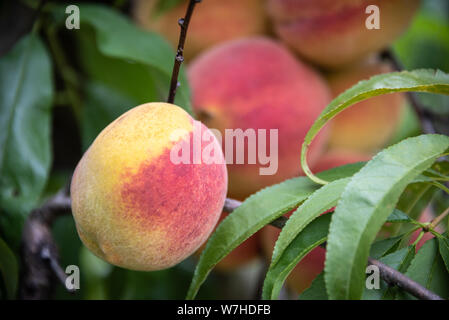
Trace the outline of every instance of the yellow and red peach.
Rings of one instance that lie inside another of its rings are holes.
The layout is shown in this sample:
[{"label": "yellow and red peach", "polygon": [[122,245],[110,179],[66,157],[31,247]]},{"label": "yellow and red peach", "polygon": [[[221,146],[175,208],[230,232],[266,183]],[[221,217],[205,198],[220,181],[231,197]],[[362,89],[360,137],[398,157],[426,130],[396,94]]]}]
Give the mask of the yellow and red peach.
[{"label": "yellow and red peach", "polygon": [[[374,0],[370,1],[360,0],[268,0],[267,9],[268,14],[272,17],[277,34],[288,44],[292,47],[304,58],[323,67],[334,68],[346,66],[388,46],[407,28],[419,4],[420,0]],[[365,12],[370,4],[378,7],[380,13],[379,18],[380,24],[379,29],[367,29],[366,22],[370,15]]]},{"label": "yellow and red peach", "polygon": [[[76,168],[71,184],[72,209],[78,233],[84,244],[95,254],[110,263],[122,267],[135,270],[159,270],[173,266],[192,254],[205,242],[219,219],[226,195],[227,183],[227,172],[220,146],[214,137],[210,142],[218,151],[223,162],[208,164],[203,161],[199,164],[175,164],[171,157],[172,149],[180,144],[193,148],[192,138],[195,134],[209,132],[206,127],[193,119],[182,109],[174,105],[163,103],[149,103],[131,109],[107,126],[99,135],[83,156]],[[201,143],[201,152],[210,144]]]},{"label": "yellow and red peach", "polygon": [[[395,93],[371,98],[355,104],[336,116],[332,121],[331,131],[329,141],[329,148],[353,150],[354,151],[372,153],[377,151],[387,143],[396,129],[401,119],[401,113],[405,104],[404,94],[400,93]],[[376,61],[366,61],[366,62],[352,67],[346,70],[329,74],[327,78],[334,97],[361,81],[369,78],[375,75],[384,73],[391,72],[392,68],[389,64]]]},{"label": "yellow and red peach", "polygon": [[[309,128],[330,100],[330,94],[327,86],[318,73],[298,60],[280,43],[266,38],[257,37],[233,41],[218,46],[205,53],[191,63],[188,74],[192,90],[194,110],[208,127],[218,129],[225,138],[225,129],[240,129],[244,131],[248,129],[266,129],[268,136],[270,129],[278,129],[278,171],[272,175],[261,175],[259,169],[266,166],[259,161],[250,165],[247,160],[244,164],[228,163],[229,177],[229,196],[242,200],[262,188],[301,174],[300,164],[300,147]],[[327,131],[324,131],[315,139],[310,149],[309,160],[312,165],[320,156],[326,143]],[[268,150],[270,150],[270,137],[266,136]],[[249,145],[245,139],[245,151]],[[225,149],[225,155],[229,151]]]},{"label": "yellow and red peach", "polygon": [[[189,34],[186,40],[186,57],[189,59],[200,52],[216,44],[234,39],[261,34],[265,33],[266,27],[266,18],[264,12],[263,0],[208,0],[196,6],[195,11],[189,26]],[[166,11],[158,15],[155,12],[155,0],[139,0],[135,2],[134,15],[137,22],[142,26],[147,29],[155,31],[164,35],[175,48],[179,40],[179,29],[178,20],[185,15],[188,1],[185,1]]]}]

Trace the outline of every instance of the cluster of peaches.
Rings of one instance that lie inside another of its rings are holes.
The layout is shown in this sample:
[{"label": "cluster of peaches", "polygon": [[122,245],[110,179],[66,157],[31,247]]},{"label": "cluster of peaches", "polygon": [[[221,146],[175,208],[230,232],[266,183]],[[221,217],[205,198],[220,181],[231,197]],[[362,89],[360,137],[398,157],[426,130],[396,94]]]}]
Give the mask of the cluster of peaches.
[{"label": "cluster of peaches", "polygon": [[[275,175],[259,175],[260,164],[230,164],[174,165],[169,158],[170,150],[175,142],[170,132],[180,128],[190,133],[175,140],[191,139],[194,119],[178,107],[162,103],[151,103],[134,108],[110,124],[98,137],[80,161],[72,181],[72,208],[81,240],[96,254],[114,265],[139,270],[156,270],[173,266],[200,249],[218,223],[228,213],[221,213],[225,197],[242,200],[265,187],[302,174],[300,166],[300,148],[309,127],[332,99],[358,82],[374,75],[394,71],[389,63],[380,59],[379,52],[388,47],[408,27],[420,0],[205,0],[197,5],[189,27],[185,49],[186,62],[194,112],[203,124],[199,130],[219,129],[224,136],[224,129],[278,129],[278,169]],[[373,98],[357,104],[336,117],[313,142],[308,158],[313,172],[318,172],[349,163],[368,160],[389,141],[401,120],[406,101],[402,93]],[[155,1],[140,0],[135,2],[134,17],[142,27],[162,34],[176,47],[179,36],[178,19],[186,13],[187,0],[160,14],[155,14]],[[268,225],[238,247],[216,266],[219,271],[233,270],[265,255],[269,259],[279,231]],[[303,291],[324,267],[324,248],[315,248],[293,271],[286,283],[297,292]],[[380,10],[380,29],[369,30],[364,24],[367,18],[366,7],[375,4]]]}]

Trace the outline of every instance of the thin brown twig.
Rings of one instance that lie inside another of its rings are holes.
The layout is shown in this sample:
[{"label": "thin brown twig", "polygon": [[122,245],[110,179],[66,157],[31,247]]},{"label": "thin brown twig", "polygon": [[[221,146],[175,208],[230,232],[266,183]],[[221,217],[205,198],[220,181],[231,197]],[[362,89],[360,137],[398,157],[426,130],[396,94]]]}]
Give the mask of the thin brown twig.
[{"label": "thin brown twig", "polygon": [[189,24],[196,4],[202,1],[200,0],[190,0],[185,17],[178,20],[181,29],[179,41],[174,63],[171,80],[168,99],[167,100],[168,103],[174,103],[176,92],[179,85],[178,79],[179,75],[180,67],[184,60],[184,47],[188,29]]}]

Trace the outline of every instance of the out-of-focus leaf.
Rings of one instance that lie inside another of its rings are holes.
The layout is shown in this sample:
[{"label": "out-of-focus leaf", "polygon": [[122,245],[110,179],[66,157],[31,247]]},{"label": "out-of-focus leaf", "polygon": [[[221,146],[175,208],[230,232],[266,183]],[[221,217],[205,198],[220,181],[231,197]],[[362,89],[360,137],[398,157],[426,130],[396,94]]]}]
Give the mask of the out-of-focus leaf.
[{"label": "out-of-focus leaf", "polygon": [[309,130],[302,145],[301,156],[301,165],[304,172],[314,181],[321,184],[326,184],[327,182],[316,177],[311,171],[307,163],[307,156],[309,147],[313,139],[324,125],[342,111],[358,102],[377,96],[390,93],[411,91],[436,93],[449,95],[449,75],[438,70],[422,69],[421,70],[407,71],[384,74],[374,76],[367,80],[361,81],[335,98],[321,113]]},{"label": "out-of-focus leaf", "polygon": [[166,93],[157,91],[156,83],[153,78],[157,75],[165,79],[164,75],[159,75],[156,70],[145,64],[128,59],[110,56],[105,54],[100,51],[97,44],[95,28],[89,25],[87,25],[76,34],[76,38],[78,46],[78,59],[83,72],[90,81],[101,83],[115,91],[117,95],[123,96],[139,104],[151,101],[160,100],[165,97]]},{"label": "out-of-focus leaf", "polygon": [[[165,101],[168,96],[170,81],[175,55],[174,51],[171,47],[163,38],[156,34],[139,29],[123,16],[118,13],[106,7],[97,5],[86,4],[80,6],[81,29],[84,22],[95,28],[97,45],[101,53],[107,56],[127,60],[130,62],[142,64],[156,71],[156,77],[160,80],[165,79],[159,82],[163,87],[164,96],[159,99]],[[180,87],[178,88],[175,103],[176,104],[191,113],[190,92],[184,72],[181,70],[179,79],[180,83]]]},{"label": "out-of-focus leaf", "polygon": [[[235,210],[224,219],[209,239],[205,248],[202,253],[198,263],[187,295],[187,299],[193,299],[196,295],[200,287],[205,280],[212,269],[216,264],[240,244],[264,226],[297,206],[316,190],[319,186],[306,177],[298,177],[283,182],[279,184],[268,187],[254,194],[245,200],[240,207]],[[359,170],[363,164],[356,164],[354,165],[344,166],[319,173],[318,175],[326,178],[330,180],[338,180],[352,175]]]},{"label": "out-of-focus leaf", "polygon": [[[435,13],[427,11],[423,11],[415,17],[412,24],[405,34],[397,41],[393,47],[396,54],[406,69],[429,68],[441,69],[445,72],[449,72],[449,59],[446,58],[449,56],[449,24],[447,20],[435,18]],[[424,106],[435,112],[442,114],[449,114],[449,97],[441,95],[424,93],[418,96]]]},{"label": "out-of-focus leaf", "polygon": [[100,82],[92,82],[94,81],[85,83],[85,100],[81,123],[82,133],[82,141],[83,149],[86,150],[98,135],[107,125],[120,116],[120,115],[136,105],[133,101],[126,97],[121,95],[119,91],[114,90]]},{"label": "out-of-focus leaf", "polygon": [[113,266],[103,260],[99,258],[89,251],[86,247],[82,247],[80,251],[80,266],[83,271],[86,275],[87,278],[94,279],[99,279],[104,278],[109,275],[111,271]]},{"label": "out-of-focus leaf", "polygon": [[18,265],[15,257],[13,253],[9,248],[5,242],[0,238],[0,271],[2,278],[4,285],[6,290],[6,294],[9,299],[14,299],[16,294],[18,279]]},{"label": "out-of-focus leaf", "polygon": [[83,286],[83,290],[85,295],[85,298],[91,300],[101,300],[108,299],[108,297],[105,286],[105,279],[111,272],[114,267],[103,260],[99,258],[89,251],[86,247],[82,247],[80,251],[80,269],[83,273],[83,276],[86,280]]},{"label": "out-of-focus leaf", "polygon": [[154,13],[154,16],[162,15],[163,14],[171,9],[175,7],[179,4],[186,1],[187,0],[158,0],[156,5],[156,9]]},{"label": "out-of-focus leaf", "polygon": [[21,39],[12,50],[0,59],[0,205],[0,226],[6,238],[17,244],[20,237],[22,224],[29,211],[36,205],[43,190],[47,179],[51,162],[50,139],[50,126],[52,98],[53,94],[52,69],[49,56],[41,40],[35,34],[30,34]]},{"label": "out-of-focus leaf", "polygon": [[410,138],[384,150],[378,154],[371,160],[357,173],[352,177],[341,197],[333,215],[328,237],[325,268],[326,287],[330,298],[335,299],[360,299],[363,293],[365,270],[369,249],[377,233],[395,206],[406,186],[410,183],[421,173],[430,167],[440,155],[447,151],[449,144],[449,137],[438,135],[423,135],[414,138]]}]

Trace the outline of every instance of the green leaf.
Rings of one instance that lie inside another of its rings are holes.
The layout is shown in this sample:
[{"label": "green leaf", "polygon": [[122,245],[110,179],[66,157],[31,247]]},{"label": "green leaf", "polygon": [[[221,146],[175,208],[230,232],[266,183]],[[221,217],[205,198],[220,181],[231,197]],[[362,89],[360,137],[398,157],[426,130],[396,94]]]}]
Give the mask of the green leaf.
[{"label": "green leaf", "polygon": [[[438,19],[433,12],[420,11],[413,20],[412,24],[401,38],[394,43],[393,49],[403,65],[405,69],[430,68],[438,68],[445,72],[449,72],[449,62],[447,58],[449,54],[449,23],[443,19]],[[449,97],[440,95],[428,94],[417,94],[423,106],[433,112],[441,114],[448,114],[449,110]],[[446,12],[443,10],[438,13]],[[435,1],[430,2],[435,3]]]},{"label": "green leaf", "polygon": [[49,56],[41,40],[33,33],[22,38],[11,51],[0,59],[0,203],[0,210],[5,212],[0,213],[0,226],[7,239],[17,243],[20,237],[22,224],[29,211],[36,205],[43,190],[48,176],[51,163],[50,136],[50,127],[52,99],[53,95],[52,70]]},{"label": "green leaf", "polygon": [[423,211],[427,206],[434,193],[436,192],[437,188],[433,187],[427,183],[415,183],[409,185],[401,196],[399,200],[397,205],[397,209],[407,214],[410,218],[414,219],[418,219]]},{"label": "green leaf", "polygon": [[401,222],[411,222],[412,220],[409,216],[400,210],[396,209],[393,210],[393,211],[387,219],[386,222],[390,222],[394,223]]},{"label": "green leaf", "polygon": [[277,299],[283,284],[288,275],[301,260],[304,257],[312,250],[326,241],[330,222],[331,214],[326,214],[313,221],[295,237],[285,249],[276,264],[271,264],[264,281],[262,299]]},{"label": "green leaf", "polygon": [[[162,94],[159,99],[165,101],[168,96],[171,76],[175,57],[175,53],[171,46],[158,34],[142,30],[136,26],[120,13],[105,6],[89,4],[79,5],[80,9],[81,29],[85,28],[87,23],[95,29],[97,45],[100,52],[104,55],[113,58],[117,58],[125,60],[129,63],[141,64],[150,68],[154,83],[158,91]],[[190,91],[188,85],[185,73],[182,68],[180,74],[179,81],[181,85],[178,89],[175,104],[185,109],[187,112],[191,113]],[[140,86],[149,85],[146,83]],[[56,7],[58,11],[61,7]],[[140,88],[133,88],[137,90]]]},{"label": "green leaf", "polygon": [[[396,263],[396,267],[393,263],[395,261],[393,254],[391,254],[392,258],[381,259],[381,261],[397,270],[402,273],[406,272],[415,256],[416,248],[415,244],[402,249],[405,250],[406,248],[406,254],[401,260]],[[388,286],[385,292],[382,297],[382,299],[387,300],[391,300],[395,299],[397,294],[400,290],[398,287],[394,287]]]},{"label": "green leaf", "polygon": [[328,300],[328,296],[326,290],[324,278],[324,272],[322,272],[312,281],[311,286],[304,291],[304,292],[299,295],[298,299],[301,300]]},{"label": "green leaf", "polygon": [[100,83],[108,87],[127,98],[140,104],[157,99],[166,98],[166,93],[158,92],[154,78],[156,74],[156,70],[146,64],[123,58],[110,56],[106,55],[100,51],[97,45],[96,29],[89,25],[85,25],[80,31],[76,33],[76,39],[78,47],[78,62],[86,76],[92,81]]},{"label": "green leaf", "polygon": [[[293,179],[287,180],[279,184],[265,188],[246,199],[239,208],[235,210],[224,219],[210,238],[205,248],[202,253],[194,274],[190,287],[187,294],[187,299],[193,299],[196,295],[201,285],[205,280],[212,269],[216,264],[240,244],[264,226],[297,206],[316,190],[319,186],[306,177],[299,177]],[[344,166],[320,173],[319,176],[324,177],[330,180],[339,179],[352,175],[360,169],[362,165],[361,164]]]},{"label": "green leaf", "polygon": [[[434,238],[427,241],[418,252],[412,262],[405,275],[424,286],[431,291],[446,299],[449,299],[449,274],[446,269],[443,260],[439,254],[438,245],[438,240]],[[417,299],[407,293],[403,292],[398,298],[413,299]]]},{"label": "green leaf", "polygon": [[186,0],[158,0],[156,6],[154,14],[156,17],[163,14],[173,8],[185,1]]},{"label": "green leaf", "polygon": [[16,294],[18,279],[18,265],[15,257],[13,253],[9,248],[5,242],[0,238],[0,272],[2,275],[3,281],[5,285],[6,292],[9,299],[14,299]]},{"label": "green leaf", "polygon": [[336,180],[322,187],[309,196],[307,200],[295,210],[281,231],[274,247],[270,269],[275,266],[287,248],[299,233],[314,219],[327,210],[335,206],[348,182],[349,182],[349,178]]},{"label": "green leaf", "polygon": [[396,250],[403,236],[404,235],[400,235],[400,236],[393,237],[376,241],[372,245],[369,254],[369,256],[375,259],[378,259],[391,252],[392,251]]},{"label": "green leaf", "polygon": [[[402,211],[408,215],[411,219],[418,220],[421,215],[439,189],[428,183],[413,183],[407,186],[407,187],[401,196],[396,207],[398,210]],[[391,235],[406,233],[414,228],[414,226],[409,224],[397,224],[391,227]],[[404,244],[408,239],[407,237],[402,240]]]},{"label": "green leaf", "polygon": [[356,103],[366,99],[388,93],[413,91],[445,94],[449,95],[449,75],[438,70],[420,69],[422,70],[396,72],[374,76],[368,80],[361,81],[335,98],[323,111],[309,130],[302,145],[301,156],[301,165],[305,173],[314,181],[321,184],[325,184],[328,182],[318,178],[311,172],[306,159],[308,149],[313,139],[324,125],[339,113],[345,109]]},{"label": "green leaf", "polygon": [[445,238],[438,238],[439,247],[439,251],[442,258],[446,267],[448,273],[449,271],[449,239]]},{"label": "green leaf", "polygon": [[121,95],[119,91],[112,89],[100,82],[89,81],[85,83],[85,93],[84,106],[82,114],[81,128],[83,149],[86,150],[105,127],[120,115],[136,105],[134,101],[125,96]]},{"label": "green leaf", "polygon": [[422,135],[414,138],[410,138],[384,150],[378,154],[353,176],[342,195],[333,215],[328,239],[325,268],[326,276],[326,285],[330,299],[360,299],[363,292],[365,272],[369,249],[377,233],[389,215],[393,211],[400,196],[408,184],[412,182],[418,175],[431,166],[438,157],[447,150],[449,143],[449,137],[438,135]]}]

